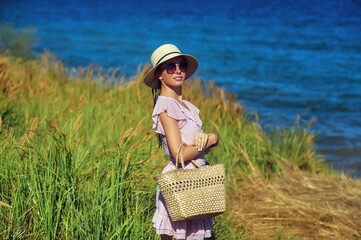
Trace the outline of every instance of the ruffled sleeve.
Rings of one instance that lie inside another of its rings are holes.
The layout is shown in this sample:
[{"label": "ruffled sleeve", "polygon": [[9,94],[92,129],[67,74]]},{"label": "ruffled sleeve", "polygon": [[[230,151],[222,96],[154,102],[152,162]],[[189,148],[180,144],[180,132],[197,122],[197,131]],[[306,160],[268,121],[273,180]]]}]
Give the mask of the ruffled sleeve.
[{"label": "ruffled sleeve", "polygon": [[176,120],[177,120],[180,130],[186,122],[186,117],[184,113],[179,105],[174,99],[168,98],[159,97],[153,111],[152,115],[153,123],[153,128],[152,126],[153,131],[160,134],[165,135],[165,132],[160,120],[159,115],[164,112],[166,112],[167,116],[168,116]]}]

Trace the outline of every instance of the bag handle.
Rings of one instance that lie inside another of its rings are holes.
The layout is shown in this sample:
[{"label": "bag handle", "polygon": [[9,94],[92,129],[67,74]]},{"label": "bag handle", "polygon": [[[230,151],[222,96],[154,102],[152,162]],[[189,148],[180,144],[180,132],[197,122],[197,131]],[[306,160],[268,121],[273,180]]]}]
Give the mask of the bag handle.
[{"label": "bag handle", "polygon": [[[176,169],[178,169],[179,159],[181,163],[183,169],[185,169],[184,158],[184,148],[186,145],[183,141],[179,146],[177,150],[176,159]],[[192,160],[191,161],[195,167],[196,166],[197,168],[201,168],[199,164],[196,161]]]}]

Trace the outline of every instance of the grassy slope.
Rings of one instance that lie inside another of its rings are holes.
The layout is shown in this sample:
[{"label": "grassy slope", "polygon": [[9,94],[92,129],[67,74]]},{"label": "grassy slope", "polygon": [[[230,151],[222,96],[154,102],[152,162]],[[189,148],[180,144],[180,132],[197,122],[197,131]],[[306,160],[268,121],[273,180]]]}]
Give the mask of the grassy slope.
[{"label": "grassy slope", "polygon": [[[153,212],[156,182],[151,177],[160,172],[167,161],[151,128],[152,94],[142,82],[143,72],[147,71],[148,65],[136,77],[112,85],[112,80],[120,78],[117,70],[104,72],[99,68],[79,69],[71,76],[61,62],[44,53],[38,60],[16,60],[0,55],[0,160],[0,238],[71,239],[158,239],[150,223]],[[266,178],[281,170],[282,160],[294,162],[303,169],[315,172],[324,171],[324,167],[314,152],[313,136],[307,129],[299,126],[268,136],[256,121],[249,120],[246,112],[233,96],[211,84],[206,85],[197,79],[186,82],[184,98],[190,101],[199,108],[205,132],[214,131],[219,135],[221,144],[206,157],[212,164],[225,162],[227,169],[227,183],[230,194],[237,185],[235,180],[240,177],[250,177],[258,168]],[[215,235],[216,239],[239,239],[248,237],[242,225],[232,221],[233,212],[228,212],[216,218]]]}]

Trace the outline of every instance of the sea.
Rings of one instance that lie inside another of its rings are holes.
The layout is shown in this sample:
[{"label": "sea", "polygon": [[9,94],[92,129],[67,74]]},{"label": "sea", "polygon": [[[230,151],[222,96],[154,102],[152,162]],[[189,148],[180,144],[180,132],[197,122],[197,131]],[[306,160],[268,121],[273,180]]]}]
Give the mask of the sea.
[{"label": "sea", "polygon": [[0,25],[9,24],[16,29],[33,29],[36,35],[33,47],[35,53],[40,54],[46,50],[59,57],[70,68],[86,67],[92,64],[106,68],[120,68],[121,73],[127,78],[135,75],[139,65],[150,63],[150,54],[159,46],[166,43],[172,43],[178,46],[182,52],[195,56],[200,63],[196,74],[204,81],[212,81],[219,87],[233,93],[249,112],[250,116],[258,113],[262,128],[270,131],[281,128],[294,126],[298,115],[302,126],[306,126],[312,117],[318,119],[308,130],[316,135],[316,153],[324,156],[329,166],[352,175],[357,178],[361,178],[361,0],[209,0],[205,1],[179,0],[122,1],[118,0],[0,0]]}]

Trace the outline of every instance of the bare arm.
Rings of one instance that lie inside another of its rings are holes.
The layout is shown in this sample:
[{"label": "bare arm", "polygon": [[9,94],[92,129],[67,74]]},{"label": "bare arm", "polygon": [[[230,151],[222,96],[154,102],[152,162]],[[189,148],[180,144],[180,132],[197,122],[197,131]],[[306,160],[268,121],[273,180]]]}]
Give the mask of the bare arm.
[{"label": "bare arm", "polygon": [[[167,116],[168,115],[164,112],[159,115],[161,123],[162,123],[170,150],[173,157],[175,159],[176,157],[178,146],[182,143],[180,131],[178,124],[176,120]],[[202,151],[198,151],[195,145],[195,144],[185,146],[184,151],[184,160],[185,162],[190,161],[194,159],[200,154],[208,148],[214,146],[218,143],[218,137],[215,133],[211,133],[209,134],[208,135],[208,141],[207,141],[202,149]]]}]

